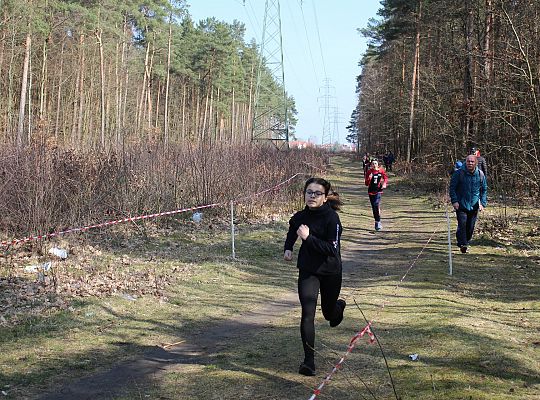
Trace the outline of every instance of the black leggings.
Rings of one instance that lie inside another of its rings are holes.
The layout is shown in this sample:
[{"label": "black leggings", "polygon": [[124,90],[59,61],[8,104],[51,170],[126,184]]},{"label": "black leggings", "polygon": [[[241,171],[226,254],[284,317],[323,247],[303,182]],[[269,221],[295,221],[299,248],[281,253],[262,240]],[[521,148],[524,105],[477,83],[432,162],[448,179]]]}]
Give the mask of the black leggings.
[{"label": "black leggings", "polygon": [[381,218],[380,217],[380,209],[381,193],[378,193],[373,195],[369,193],[369,197],[372,208],[373,215],[376,222],[380,222]]},{"label": "black leggings", "polygon": [[314,364],[314,350],[315,332],[314,321],[319,290],[321,294],[321,307],[324,318],[329,321],[338,318],[343,310],[336,304],[341,288],[342,278],[342,274],[332,275],[314,275],[310,273],[300,271],[298,281],[298,291],[302,312],[300,328],[305,357],[305,362],[312,365]]}]

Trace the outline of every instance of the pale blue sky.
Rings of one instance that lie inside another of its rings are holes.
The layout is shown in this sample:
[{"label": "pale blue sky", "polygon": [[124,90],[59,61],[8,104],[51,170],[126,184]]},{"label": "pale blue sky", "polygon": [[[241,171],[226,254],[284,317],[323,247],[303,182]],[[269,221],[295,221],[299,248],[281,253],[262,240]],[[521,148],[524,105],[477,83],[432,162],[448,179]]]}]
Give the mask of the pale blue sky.
[{"label": "pale blue sky", "polygon": [[[357,28],[365,28],[369,18],[375,18],[380,5],[380,0],[280,0],[284,54],[285,85],[287,92],[295,98],[298,122],[296,126],[296,136],[300,139],[313,141],[320,145],[324,133],[345,144],[346,128],[351,114],[356,104],[355,79],[360,72],[359,61],[367,46],[365,39],[357,32]],[[245,41],[249,42],[253,37],[259,45],[262,39],[262,29],[264,18],[265,0],[187,0],[192,18],[196,21],[210,17],[215,17],[219,20],[231,23],[234,19],[244,22],[246,29]],[[329,105],[330,112],[325,114],[325,104]],[[325,89],[325,78],[327,78],[329,89]]]}]

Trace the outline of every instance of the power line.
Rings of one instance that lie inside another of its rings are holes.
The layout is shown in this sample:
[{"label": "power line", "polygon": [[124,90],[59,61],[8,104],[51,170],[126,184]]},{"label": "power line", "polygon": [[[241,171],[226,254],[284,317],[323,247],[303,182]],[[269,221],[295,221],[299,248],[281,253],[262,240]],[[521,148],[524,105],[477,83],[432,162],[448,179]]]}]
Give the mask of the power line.
[{"label": "power line", "polygon": [[252,4],[251,4],[250,0],[247,0],[249,8],[251,9],[255,23],[253,21],[246,6],[246,0],[243,0],[243,4],[246,15],[254,32],[260,37],[262,32],[261,25],[257,17],[257,13],[254,9]]},{"label": "power line", "polygon": [[325,78],[327,78],[327,74],[325,64],[324,58],[321,41],[319,26],[318,21],[317,14],[314,2],[312,0],[312,6],[315,19],[315,22],[319,46],[324,73]]},{"label": "power line", "polygon": [[309,53],[312,67],[314,71],[315,77],[317,84],[319,84],[319,80],[316,69],[314,61],[309,38],[309,34],[308,34],[306,22],[301,0],[299,0],[299,2],[303,23]]}]

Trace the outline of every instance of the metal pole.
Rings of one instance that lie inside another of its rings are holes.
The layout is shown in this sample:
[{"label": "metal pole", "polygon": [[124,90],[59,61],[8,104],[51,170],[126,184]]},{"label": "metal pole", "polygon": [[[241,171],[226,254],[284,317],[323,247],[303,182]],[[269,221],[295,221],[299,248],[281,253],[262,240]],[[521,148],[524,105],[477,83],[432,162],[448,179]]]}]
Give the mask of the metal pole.
[{"label": "metal pole", "polygon": [[232,259],[235,259],[235,234],[234,229],[235,231],[234,224],[234,205],[233,201],[230,202],[231,218],[231,232],[232,252]]},{"label": "metal pole", "polygon": [[449,258],[448,256],[449,268],[449,274],[451,277],[453,273],[452,258],[452,254],[451,237],[451,233],[450,220],[448,211],[448,207],[446,207],[446,215],[448,230],[448,252]]}]

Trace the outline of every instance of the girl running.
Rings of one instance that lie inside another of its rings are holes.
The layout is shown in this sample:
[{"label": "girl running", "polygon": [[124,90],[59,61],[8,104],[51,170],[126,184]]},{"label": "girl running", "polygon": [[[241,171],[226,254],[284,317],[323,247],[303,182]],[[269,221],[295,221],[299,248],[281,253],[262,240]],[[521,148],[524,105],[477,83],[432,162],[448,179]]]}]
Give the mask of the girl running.
[{"label": "girl running", "polygon": [[298,237],[303,240],[298,255],[297,266],[299,270],[298,285],[298,292],[302,310],[300,329],[304,352],[304,360],[299,367],[299,373],[308,376],[315,376],[314,352],[315,332],[314,321],[318,296],[320,290],[322,312],[324,317],[332,327],[338,326],[343,319],[344,310],[346,305],[345,301],[338,298],[341,289],[342,275],[342,265],[340,253],[340,239],[342,232],[342,226],[337,212],[342,204],[338,194],[332,190],[329,182],[321,178],[311,178],[306,181],[304,189],[305,208],[294,215],[289,222],[289,228],[284,247],[284,258],[287,262],[292,260],[293,247]]},{"label": "girl running", "polygon": [[380,203],[383,190],[387,187],[388,179],[386,172],[379,164],[377,160],[373,160],[371,164],[371,169],[368,170],[365,177],[365,185],[368,186],[368,193],[370,201],[375,222],[375,230],[381,230],[382,228],[380,213]]}]

